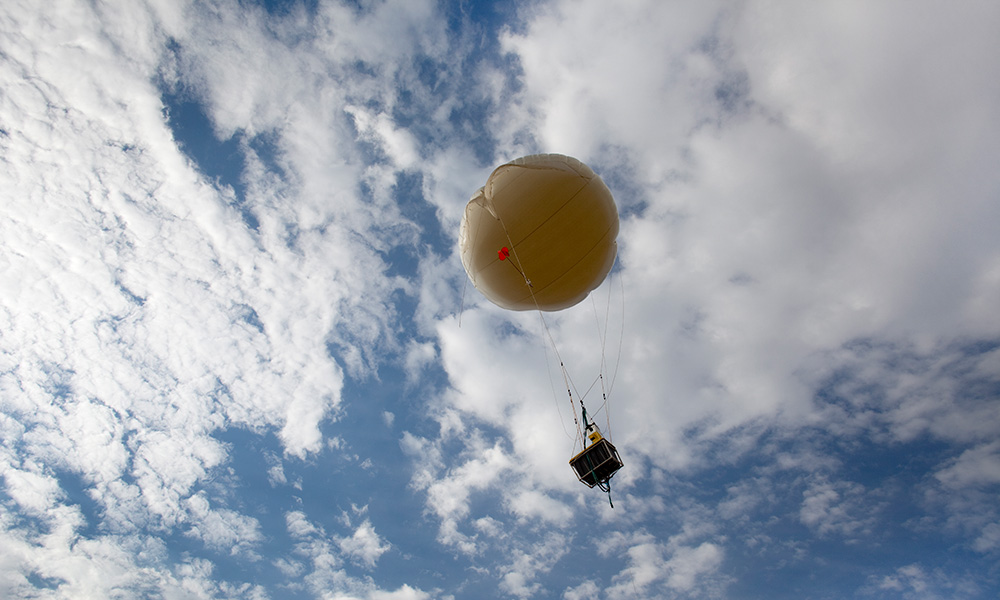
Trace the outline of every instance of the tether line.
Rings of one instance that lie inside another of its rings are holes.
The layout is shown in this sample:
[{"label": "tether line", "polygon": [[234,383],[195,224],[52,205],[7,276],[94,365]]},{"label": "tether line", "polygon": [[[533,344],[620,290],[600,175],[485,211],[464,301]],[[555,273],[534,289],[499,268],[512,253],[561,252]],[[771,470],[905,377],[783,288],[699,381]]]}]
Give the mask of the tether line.
[{"label": "tether line", "polygon": [[[585,445],[585,439],[573,402],[572,381],[559,352],[558,347],[544,318],[543,312],[534,293],[532,282],[524,271],[523,265],[517,253],[517,247],[513,242],[508,229],[496,206],[493,205],[494,214],[500,223],[512,254],[512,259],[522,266],[522,268],[515,267],[524,280],[542,324],[547,337],[558,361],[572,410],[579,440]],[[492,203],[491,199],[487,197],[488,201]]]}]

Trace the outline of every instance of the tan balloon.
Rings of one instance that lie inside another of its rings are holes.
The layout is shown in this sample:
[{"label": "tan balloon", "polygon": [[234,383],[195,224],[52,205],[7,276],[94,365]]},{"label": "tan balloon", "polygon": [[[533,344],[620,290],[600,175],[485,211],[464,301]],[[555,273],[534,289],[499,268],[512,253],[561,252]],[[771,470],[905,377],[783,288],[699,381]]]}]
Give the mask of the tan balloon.
[{"label": "tan balloon", "polygon": [[556,154],[526,156],[498,167],[468,203],[462,220],[459,240],[463,264],[475,287],[494,303],[505,309],[557,311],[577,304],[602,282],[614,264],[619,223],[617,208],[610,190],[588,166],[573,158]]}]

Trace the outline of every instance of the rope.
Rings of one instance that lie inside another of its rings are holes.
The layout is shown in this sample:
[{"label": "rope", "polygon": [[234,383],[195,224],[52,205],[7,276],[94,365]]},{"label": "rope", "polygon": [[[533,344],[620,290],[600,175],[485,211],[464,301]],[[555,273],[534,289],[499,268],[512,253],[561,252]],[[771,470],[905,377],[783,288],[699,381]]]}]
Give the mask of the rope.
[{"label": "rope", "polygon": [[[610,423],[611,406],[610,405],[612,388],[619,368],[622,354],[624,333],[624,287],[621,283],[622,297],[622,319],[619,337],[618,349],[615,363],[614,372],[610,374],[611,382],[609,386],[605,388],[607,369],[606,347],[610,330],[611,291],[612,285],[609,281],[603,331],[596,301],[596,295],[591,296],[593,310],[599,338],[601,342],[601,354],[600,373],[592,384],[591,389],[600,380],[603,402],[594,414],[599,414],[606,408],[605,414],[606,426],[606,437],[613,441],[613,436]],[[590,389],[588,389],[588,393],[583,396],[589,395]]]},{"label": "rope", "polygon": [[[614,371],[609,385],[608,394],[610,395],[615,383],[622,355],[623,342],[624,338],[625,320],[625,302],[624,283],[622,278],[618,276],[621,294],[621,304],[622,308],[621,313],[621,322],[618,351]],[[610,284],[609,286],[609,303],[610,301]]]},{"label": "rope", "polygon": [[[599,374],[592,383],[585,393],[581,396],[581,400],[586,398],[592,390],[595,385],[596,385],[598,381],[602,380],[602,376],[603,375]],[[602,407],[599,407],[597,412],[599,413]]]},{"label": "rope", "polygon": [[460,329],[462,322],[462,317],[464,313],[464,306],[466,290],[469,280],[468,276],[464,278],[464,282],[463,287],[461,299],[460,312],[458,318],[458,325]]},{"label": "rope", "polygon": [[558,361],[569,398],[569,402],[572,409],[577,432],[580,440],[585,440],[573,405],[572,386],[571,379],[562,359],[557,346],[545,319],[542,311],[535,296],[532,283],[522,269],[513,264],[513,260],[523,266],[517,253],[517,248],[512,239],[504,221],[494,205],[494,214],[501,224],[511,253],[513,254],[511,263],[523,278],[547,336]]},{"label": "rope", "polygon": [[549,361],[548,349],[545,347],[546,370],[549,380],[553,399],[559,418],[559,422],[567,438],[573,441],[575,446],[576,440],[568,431],[563,420],[559,403],[556,397],[555,387],[550,368]]},{"label": "rope", "polygon": [[[608,298],[606,303],[604,331],[601,337],[601,386],[603,402],[602,408],[608,404],[608,394],[604,384],[604,373],[606,369],[606,345],[609,328],[610,304],[610,295],[611,285],[609,281],[608,290]],[[609,439],[613,440],[610,423],[610,407],[605,411],[606,423],[606,434]],[[596,306],[596,300],[594,301],[595,313],[595,318],[597,317]],[[610,489],[609,491],[609,503],[610,501]],[[598,321],[598,327],[600,330],[600,325]]]}]

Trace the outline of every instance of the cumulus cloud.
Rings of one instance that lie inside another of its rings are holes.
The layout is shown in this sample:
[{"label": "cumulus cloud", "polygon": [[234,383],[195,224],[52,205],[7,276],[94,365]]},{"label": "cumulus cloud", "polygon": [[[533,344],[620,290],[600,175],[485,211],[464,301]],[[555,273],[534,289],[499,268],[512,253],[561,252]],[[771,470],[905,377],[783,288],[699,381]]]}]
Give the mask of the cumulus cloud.
[{"label": "cumulus cloud", "polygon": [[441,520],[439,540],[446,545],[453,545],[466,554],[474,554],[478,551],[474,538],[460,531],[457,524],[469,514],[471,495],[476,492],[491,489],[498,485],[498,480],[512,464],[509,458],[498,445],[488,449],[482,449],[474,453],[475,458],[471,458],[442,477],[427,482],[428,510],[433,512]]},{"label": "cumulus cloud", "polygon": [[949,465],[935,473],[935,477],[944,485],[952,488],[981,487],[991,486],[1000,483],[1000,442],[993,442],[980,445],[964,452]]},{"label": "cumulus cloud", "polygon": [[187,535],[200,539],[211,548],[222,550],[232,554],[246,551],[262,539],[259,524],[256,520],[229,509],[213,509],[203,493],[190,497],[187,501],[192,523]]},{"label": "cumulus cloud", "polygon": [[856,483],[848,482],[832,482],[821,480],[812,483],[804,493],[800,515],[802,523],[817,530],[821,534],[836,533],[850,538],[867,532],[873,522],[871,503],[866,501],[864,488]]},{"label": "cumulus cloud", "polygon": [[580,584],[566,590],[563,594],[564,600],[583,600],[598,597],[600,591],[598,587],[593,581],[587,580]]},{"label": "cumulus cloud", "polygon": [[338,539],[338,545],[344,553],[361,562],[369,567],[373,567],[380,556],[391,548],[376,532],[370,521],[365,521],[356,528],[351,536]]},{"label": "cumulus cloud", "polygon": [[862,591],[872,595],[891,593],[898,597],[907,599],[914,598],[980,597],[982,590],[967,576],[950,576],[940,569],[928,567],[920,564],[909,564],[898,568],[891,574],[875,580]]},{"label": "cumulus cloud", "polygon": [[718,584],[711,581],[717,579],[716,572],[722,564],[724,553],[716,543],[706,542],[693,546],[672,543],[662,544],[651,541],[638,539],[626,549],[629,566],[615,577],[615,584],[606,590],[608,598],[624,598],[633,597],[637,594],[672,595],[676,594],[702,596],[714,596],[718,591]]},{"label": "cumulus cloud", "polygon": [[945,512],[943,519],[948,529],[966,532],[970,535],[969,545],[978,552],[990,553],[997,547],[1000,530],[1000,512],[992,501],[1000,487],[1000,442],[987,442],[969,449],[940,466],[933,475],[936,484],[929,485],[924,490],[926,502],[930,506],[942,508]]},{"label": "cumulus cloud", "polygon": [[511,595],[521,598],[526,598],[534,596],[542,589],[542,585],[534,580],[541,574],[549,571],[568,552],[567,539],[564,535],[552,534],[528,550],[518,548],[511,553],[510,562],[500,568],[502,574],[500,588]]},{"label": "cumulus cloud", "polygon": [[308,571],[302,579],[317,597],[370,599],[395,598],[416,600],[430,597],[427,593],[405,584],[394,591],[383,590],[368,578],[354,577],[345,566],[347,561],[359,562],[369,569],[373,568],[381,555],[392,547],[375,531],[370,521],[366,519],[349,535],[344,536],[328,534],[324,528],[313,523],[303,511],[289,511],[285,516],[287,531],[296,541],[295,553],[308,563],[309,567],[304,567],[301,563],[285,560],[281,568],[297,576],[304,571]]}]

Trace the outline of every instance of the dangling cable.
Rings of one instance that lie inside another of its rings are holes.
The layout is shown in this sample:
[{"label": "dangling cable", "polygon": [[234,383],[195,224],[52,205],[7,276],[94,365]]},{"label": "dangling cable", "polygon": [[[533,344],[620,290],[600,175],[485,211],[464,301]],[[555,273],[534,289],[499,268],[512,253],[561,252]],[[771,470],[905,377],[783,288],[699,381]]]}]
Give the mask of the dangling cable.
[{"label": "dangling cable", "polygon": [[597,487],[606,493],[608,497],[609,503],[612,509],[614,508],[611,493],[611,479],[610,477],[605,481],[597,483]]}]

